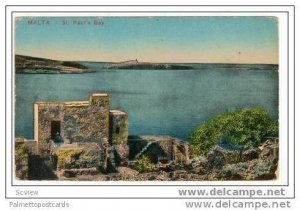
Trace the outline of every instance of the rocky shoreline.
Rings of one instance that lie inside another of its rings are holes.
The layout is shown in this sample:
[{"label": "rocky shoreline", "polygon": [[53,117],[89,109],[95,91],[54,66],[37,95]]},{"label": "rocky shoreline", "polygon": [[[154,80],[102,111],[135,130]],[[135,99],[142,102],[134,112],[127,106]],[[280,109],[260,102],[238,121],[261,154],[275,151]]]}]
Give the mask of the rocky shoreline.
[{"label": "rocky shoreline", "polygon": [[21,74],[74,74],[89,73],[96,72],[90,69],[89,69],[85,66],[76,62],[66,61],[61,61],[42,58],[28,56],[20,55],[15,55],[15,65],[16,73]]}]

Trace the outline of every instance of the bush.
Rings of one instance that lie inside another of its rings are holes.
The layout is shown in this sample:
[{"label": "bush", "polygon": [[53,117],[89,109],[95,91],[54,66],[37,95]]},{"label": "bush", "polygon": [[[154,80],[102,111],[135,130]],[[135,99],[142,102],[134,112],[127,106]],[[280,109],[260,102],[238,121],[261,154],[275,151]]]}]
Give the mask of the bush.
[{"label": "bush", "polygon": [[134,168],[138,171],[142,173],[145,172],[150,172],[154,170],[154,165],[150,160],[149,158],[143,155],[143,156],[140,157],[135,164],[135,167]]},{"label": "bush", "polygon": [[72,149],[70,150],[59,150],[58,155],[58,167],[59,169],[68,168],[73,164],[74,164],[76,159],[81,155],[82,151],[83,150],[77,149]]},{"label": "bush", "polygon": [[221,114],[210,120],[206,123],[202,124],[198,127],[191,133],[189,138],[190,144],[190,150],[193,156],[206,155],[209,150],[215,145],[218,140],[222,139],[226,139],[230,143],[234,145],[244,145],[244,148],[248,148],[257,147],[266,137],[271,136],[278,136],[278,122],[272,121],[268,113],[264,109],[256,108],[252,108],[250,109],[243,109],[238,111],[226,113]]}]

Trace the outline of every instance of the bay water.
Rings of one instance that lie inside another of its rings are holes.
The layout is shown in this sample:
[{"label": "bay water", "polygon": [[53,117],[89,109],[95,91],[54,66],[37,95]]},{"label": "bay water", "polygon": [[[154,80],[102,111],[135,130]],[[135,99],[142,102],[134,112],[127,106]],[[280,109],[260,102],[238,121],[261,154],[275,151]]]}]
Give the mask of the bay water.
[{"label": "bay water", "polygon": [[129,119],[129,135],[168,135],[186,140],[190,132],[200,124],[221,113],[249,107],[258,107],[266,109],[273,119],[278,119],[278,71],[271,68],[267,65],[247,65],[231,66],[219,64],[193,64],[194,70],[107,70],[104,63],[82,62],[87,66],[95,70],[95,73],[77,74],[16,74],[15,79],[15,135],[33,139],[34,132],[33,109],[33,104],[38,101],[48,102],[57,101],[69,101],[88,100],[90,94],[96,92],[102,92],[110,94],[110,109],[120,109],[128,113]]}]

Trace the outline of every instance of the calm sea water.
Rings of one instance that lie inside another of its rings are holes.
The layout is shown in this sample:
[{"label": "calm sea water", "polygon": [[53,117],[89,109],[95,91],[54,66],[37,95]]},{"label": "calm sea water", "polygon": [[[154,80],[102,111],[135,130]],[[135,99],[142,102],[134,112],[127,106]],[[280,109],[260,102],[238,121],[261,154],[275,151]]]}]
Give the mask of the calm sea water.
[{"label": "calm sea water", "polygon": [[31,139],[33,138],[33,104],[37,101],[60,101],[87,100],[90,94],[94,92],[105,92],[110,94],[111,109],[120,109],[126,111],[129,116],[129,135],[167,135],[187,139],[189,133],[199,124],[220,113],[247,107],[262,107],[268,111],[273,119],[278,119],[278,71],[272,70],[269,66],[257,65],[240,66],[208,65],[193,64],[195,70],[162,70],[158,71],[148,70],[105,70],[102,63],[83,63],[98,71],[96,73],[82,74],[18,74],[15,79],[16,87],[15,134]]}]

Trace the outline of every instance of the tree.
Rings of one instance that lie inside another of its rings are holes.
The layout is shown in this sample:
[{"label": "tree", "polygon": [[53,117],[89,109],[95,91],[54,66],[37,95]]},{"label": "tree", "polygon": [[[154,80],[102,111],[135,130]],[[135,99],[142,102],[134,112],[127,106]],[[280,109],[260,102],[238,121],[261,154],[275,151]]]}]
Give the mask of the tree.
[{"label": "tree", "polygon": [[192,155],[197,156],[206,155],[209,150],[221,139],[226,139],[230,143],[234,145],[242,145],[246,148],[256,147],[265,140],[266,137],[271,136],[278,136],[278,122],[271,119],[267,111],[263,109],[259,108],[244,109],[232,112],[224,113],[217,116],[205,123],[200,125],[191,133],[189,138],[190,144],[190,148]]}]

